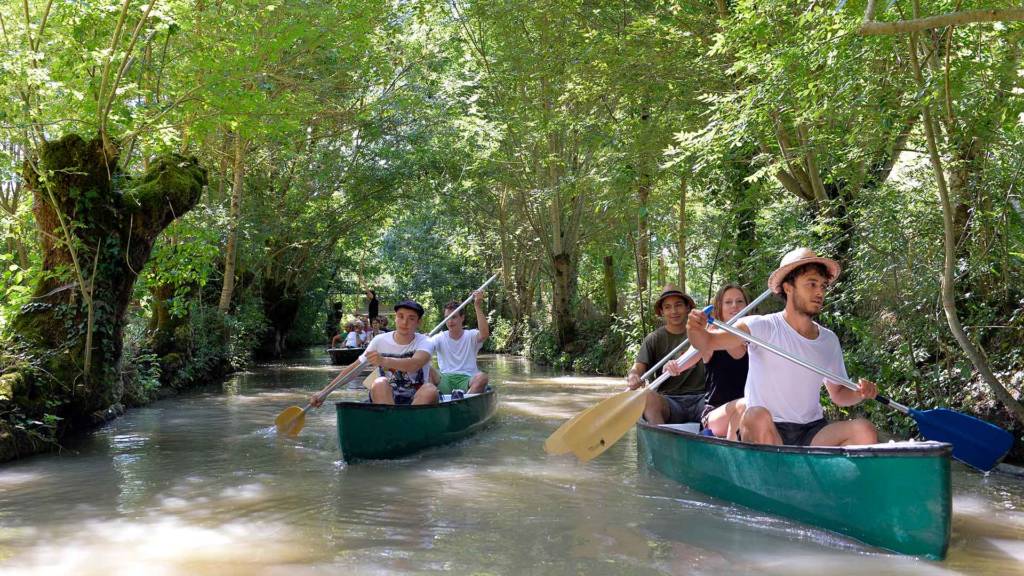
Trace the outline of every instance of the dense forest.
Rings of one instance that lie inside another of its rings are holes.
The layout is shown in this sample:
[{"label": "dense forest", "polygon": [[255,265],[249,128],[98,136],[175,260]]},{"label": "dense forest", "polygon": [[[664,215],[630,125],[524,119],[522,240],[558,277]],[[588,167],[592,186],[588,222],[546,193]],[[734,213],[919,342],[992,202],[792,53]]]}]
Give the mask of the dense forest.
[{"label": "dense forest", "polygon": [[[1015,430],[1021,456],[1024,318],[1024,62],[1024,10],[1005,0],[784,1],[424,0],[87,0],[10,0],[0,6],[0,461],[55,446],[69,433],[96,425],[135,405],[212,379],[252,362],[324,342],[339,304],[343,317],[366,306],[362,291],[374,287],[386,308],[399,297],[419,298],[435,323],[444,302],[464,296],[495,270],[502,279],[488,295],[494,348],[567,370],[621,375],[656,320],[650,305],[664,284],[675,283],[704,305],[721,283],[738,280],[758,295],[784,252],[802,244],[841,261],[845,271],[830,292],[822,322],[838,332],[850,372],[877,380],[889,396],[914,406],[952,406]],[[890,433],[907,434],[913,422],[878,406],[861,409]]]}]

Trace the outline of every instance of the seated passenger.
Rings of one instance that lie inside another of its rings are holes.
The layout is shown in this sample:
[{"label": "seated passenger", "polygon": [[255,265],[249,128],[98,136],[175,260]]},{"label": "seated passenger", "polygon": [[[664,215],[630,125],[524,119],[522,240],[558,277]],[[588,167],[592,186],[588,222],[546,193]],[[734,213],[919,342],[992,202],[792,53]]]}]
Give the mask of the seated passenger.
[{"label": "seated passenger", "polygon": [[[446,325],[448,329],[433,336],[432,341],[440,369],[439,391],[444,394],[450,394],[456,390],[473,394],[481,393],[486,389],[489,379],[487,374],[479,370],[477,363],[477,354],[484,342],[489,336],[489,327],[487,317],[482,308],[484,293],[478,290],[474,292],[474,305],[478,329],[464,329],[465,316],[462,310],[447,320]],[[446,304],[444,311],[445,317],[458,308],[460,303],[453,301]]]},{"label": "seated passenger", "polygon": [[[744,343],[728,350],[702,351],[700,357],[705,366],[705,402],[701,422],[702,427],[709,430],[716,436],[736,440],[740,418],[745,407],[743,397],[748,368],[747,347]],[[730,320],[748,304],[748,298],[746,292],[739,284],[729,283],[721,287],[714,299],[714,316],[724,322]],[[666,371],[674,375],[680,374],[687,366],[680,366],[676,360],[666,364]],[[687,364],[692,365],[695,360]]]},{"label": "seated passenger", "polygon": [[344,348],[358,348],[358,338],[357,334],[355,330],[355,322],[348,322],[346,325],[346,334],[344,344]]},{"label": "seated passenger", "polygon": [[[627,374],[627,382],[631,390],[643,386],[640,376],[666,356],[687,338],[686,318],[695,305],[693,299],[669,284],[654,303],[655,313],[663,318],[665,324],[645,337],[634,364]],[[662,384],[656,393],[648,393],[643,417],[652,424],[700,422],[704,404],[704,365],[698,358],[694,367]],[[661,369],[654,376],[661,374]]]}]

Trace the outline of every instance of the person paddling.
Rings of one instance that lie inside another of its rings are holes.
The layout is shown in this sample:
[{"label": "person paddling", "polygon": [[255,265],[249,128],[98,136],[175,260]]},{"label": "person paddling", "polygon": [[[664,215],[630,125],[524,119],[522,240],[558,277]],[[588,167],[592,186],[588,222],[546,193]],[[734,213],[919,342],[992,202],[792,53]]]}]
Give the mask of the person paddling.
[{"label": "person paddling", "polygon": [[[355,370],[362,362],[368,362],[377,368],[379,376],[373,381],[370,390],[370,401],[377,404],[404,405],[436,404],[439,400],[438,389],[429,380],[429,368],[433,347],[428,336],[417,332],[424,311],[421,305],[411,300],[405,300],[395,305],[396,330],[380,335],[372,340],[358,360],[343,370]],[[329,385],[311,396],[310,403],[311,407],[320,407],[327,395],[334,389]]]},{"label": "person paddling", "polygon": [[[636,361],[627,374],[627,382],[630,389],[636,389],[643,385],[640,377],[651,366],[656,364],[687,338],[687,316],[695,306],[693,299],[672,285],[667,285],[654,304],[655,313],[664,319],[665,324],[646,336],[637,355]],[[704,365],[698,360],[696,366],[666,381],[656,393],[648,393],[643,417],[652,424],[695,422],[700,420],[704,405]]]},{"label": "person paddling", "polygon": [[[477,367],[477,354],[490,333],[487,317],[482,307],[485,292],[477,290],[473,292],[477,329],[464,329],[465,315],[461,310],[449,318],[446,323],[448,330],[440,332],[431,338],[436,354],[440,371],[438,387],[442,394],[464,393],[477,394],[485,391],[489,380],[488,375]],[[446,317],[459,308],[460,302],[452,301],[445,305],[444,312]]]},{"label": "person paddling", "polygon": [[[872,444],[877,442],[877,429],[864,418],[830,423],[824,418],[819,391],[823,382],[832,402],[839,406],[852,406],[877,395],[877,385],[862,378],[857,391],[823,379],[818,374],[751,344],[748,348],[749,366],[745,389],[747,407],[740,420],[739,434],[742,441],[763,444],[838,446]],[[821,257],[808,248],[798,248],[784,255],[779,266],[768,278],[768,287],[785,302],[785,310],[774,314],[743,318],[733,326],[843,377],[847,375],[839,341],[834,333],[813,321],[823,308],[826,289],[840,273],[840,265],[833,260]],[[744,342],[740,337],[724,332],[707,330],[707,317],[701,310],[690,311],[687,328],[692,345],[700,351],[734,349]]]},{"label": "person paddling", "polygon": [[[706,377],[705,381],[706,393],[704,397],[705,403],[701,419],[702,428],[710,430],[715,436],[736,440],[739,422],[746,406],[743,396],[748,370],[748,360],[746,343],[726,350],[701,350],[700,358],[704,363]],[[715,314],[724,322],[729,321],[748,304],[749,298],[743,287],[735,283],[729,283],[722,286],[717,293],[713,302]],[[685,366],[681,366],[678,360],[667,363],[664,370],[674,375],[678,375],[694,364],[696,358]]]}]

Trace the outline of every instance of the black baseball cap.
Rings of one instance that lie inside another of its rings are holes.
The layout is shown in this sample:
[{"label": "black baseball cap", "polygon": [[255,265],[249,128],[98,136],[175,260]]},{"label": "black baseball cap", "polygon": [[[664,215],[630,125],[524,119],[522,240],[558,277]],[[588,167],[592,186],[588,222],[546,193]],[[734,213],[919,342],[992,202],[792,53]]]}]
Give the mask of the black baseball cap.
[{"label": "black baseball cap", "polygon": [[395,305],[393,309],[397,312],[400,308],[405,308],[413,311],[417,313],[418,317],[421,318],[424,314],[424,310],[422,306],[416,302],[412,300],[403,300]]}]

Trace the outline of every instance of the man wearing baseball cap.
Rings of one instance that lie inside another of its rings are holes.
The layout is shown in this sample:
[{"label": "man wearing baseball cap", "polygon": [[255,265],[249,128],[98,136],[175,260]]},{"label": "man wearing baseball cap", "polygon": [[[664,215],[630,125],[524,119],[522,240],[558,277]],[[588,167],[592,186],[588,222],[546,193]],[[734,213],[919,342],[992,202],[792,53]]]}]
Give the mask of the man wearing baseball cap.
[{"label": "man wearing baseball cap", "polygon": [[[664,325],[647,335],[642,344],[635,363],[627,374],[627,382],[630,389],[636,389],[643,385],[640,376],[657,363],[687,338],[687,316],[695,306],[693,299],[674,286],[668,284],[654,303],[654,312],[664,320]],[[698,362],[695,366],[668,380],[661,385],[657,393],[648,393],[644,414],[645,419],[652,424],[699,422],[704,406],[705,378],[703,362]]]},{"label": "man wearing baseball cap", "polygon": [[[381,404],[435,404],[439,402],[438,389],[429,381],[429,365],[433,349],[430,339],[425,335],[417,332],[424,310],[416,301],[404,300],[394,306],[396,327],[394,331],[381,334],[373,339],[359,359],[344,370],[352,370],[365,361],[377,368],[378,376],[373,382],[370,389],[370,402]],[[315,407],[321,406],[326,396],[326,387],[312,396],[310,403]]]},{"label": "man wearing baseball cap", "polygon": [[[859,391],[854,391],[751,343],[748,347],[749,367],[745,388],[747,409],[740,421],[739,434],[743,441],[765,444],[836,446],[872,444],[877,442],[877,431],[868,420],[859,419],[829,423],[824,417],[820,399],[820,388],[824,384],[831,400],[838,406],[852,406],[877,395],[877,385],[861,378]],[[833,260],[821,257],[808,248],[797,248],[784,255],[779,267],[769,277],[767,286],[785,302],[785,309],[778,313],[740,319],[735,326],[759,339],[844,377],[847,375],[839,342],[834,332],[813,321],[823,307],[826,289],[840,274],[840,265]],[[716,350],[732,348],[745,342],[741,338],[725,332],[707,328],[707,316],[696,310],[689,314],[688,329],[692,345],[700,350]]]}]

